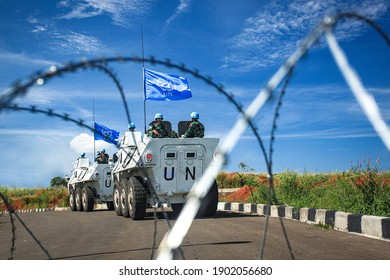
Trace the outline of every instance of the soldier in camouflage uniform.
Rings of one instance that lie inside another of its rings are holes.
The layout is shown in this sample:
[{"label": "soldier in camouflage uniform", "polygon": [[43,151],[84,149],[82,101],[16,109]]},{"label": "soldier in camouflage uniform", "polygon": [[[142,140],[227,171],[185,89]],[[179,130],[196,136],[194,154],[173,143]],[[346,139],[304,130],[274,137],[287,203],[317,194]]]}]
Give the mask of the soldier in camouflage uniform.
[{"label": "soldier in camouflage uniform", "polygon": [[107,164],[109,159],[109,155],[107,154],[105,149],[102,149],[101,151],[97,153],[97,156],[95,160],[97,162],[100,164]]},{"label": "soldier in camouflage uniform", "polygon": [[164,138],[168,137],[168,132],[164,125],[163,123],[162,125],[163,116],[161,113],[157,113],[155,116],[155,122],[150,123],[149,126],[147,133],[148,136],[154,138]]},{"label": "soldier in camouflage uniform", "polygon": [[203,138],[205,129],[203,125],[203,124],[198,121],[199,117],[199,113],[195,112],[192,112],[190,116],[192,119],[192,121],[187,130],[182,136],[184,138],[192,138],[196,137]]}]

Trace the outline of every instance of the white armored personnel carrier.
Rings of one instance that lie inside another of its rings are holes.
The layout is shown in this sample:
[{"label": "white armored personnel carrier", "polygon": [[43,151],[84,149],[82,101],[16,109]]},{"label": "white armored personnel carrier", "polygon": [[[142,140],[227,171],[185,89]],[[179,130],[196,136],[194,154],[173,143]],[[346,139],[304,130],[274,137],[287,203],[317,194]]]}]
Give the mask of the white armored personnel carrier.
[{"label": "white armored personnel carrier", "polygon": [[106,202],[108,209],[113,210],[113,201],[112,192],[113,194],[112,173],[113,163],[101,164],[94,162],[92,165],[87,157],[80,157],[76,162],[72,171],[72,174],[68,182],[69,201],[71,210],[74,211],[83,211],[88,212],[93,210],[95,202]]},{"label": "white armored personnel carrier", "polygon": [[[114,209],[117,215],[131,218],[135,220],[144,219],[147,207],[165,204],[171,207],[175,215],[179,213],[185,202],[195,181],[200,179],[213,157],[214,152],[219,140],[215,138],[158,138],[142,137],[141,132],[126,132],[120,143],[120,149],[117,153],[117,158],[112,172]],[[217,210],[218,198],[218,189],[215,181],[208,194],[202,203],[198,216],[213,216]],[[165,126],[170,127],[170,124]]]}]

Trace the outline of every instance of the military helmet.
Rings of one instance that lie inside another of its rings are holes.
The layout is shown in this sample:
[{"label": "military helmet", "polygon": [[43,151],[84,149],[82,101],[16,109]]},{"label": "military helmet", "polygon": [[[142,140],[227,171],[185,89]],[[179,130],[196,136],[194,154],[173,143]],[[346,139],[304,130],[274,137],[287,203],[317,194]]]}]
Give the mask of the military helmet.
[{"label": "military helmet", "polygon": [[155,116],[155,120],[159,118],[162,119],[163,119],[163,114],[161,113],[157,113]]},{"label": "military helmet", "polygon": [[128,126],[129,129],[134,128],[135,130],[136,127],[134,123],[132,121]]},{"label": "military helmet", "polygon": [[199,119],[199,113],[197,112],[192,112],[190,116],[190,117],[195,119]]}]

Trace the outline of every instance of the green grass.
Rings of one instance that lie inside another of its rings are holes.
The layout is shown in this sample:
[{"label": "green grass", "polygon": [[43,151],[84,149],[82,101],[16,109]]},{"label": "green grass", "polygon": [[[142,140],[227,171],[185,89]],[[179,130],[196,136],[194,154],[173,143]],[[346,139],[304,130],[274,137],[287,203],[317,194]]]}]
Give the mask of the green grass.
[{"label": "green grass", "polygon": [[[274,193],[270,193],[269,180],[266,174],[257,174],[250,168],[244,164],[240,166],[243,172],[229,173],[221,170],[216,179],[219,188],[243,188],[232,195],[227,195],[220,197],[220,201],[226,201],[247,203],[266,204],[270,196],[272,204],[291,206],[299,208],[304,207],[341,211],[359,214],[382,216],[390,217],[390,171],[379,172],[379,168],[368,161],[351,168],[351,171],[320,174],[300,173],[292,171],[287,171],[273,175]],[[36,188],[18,188],[0,187],[0,191],[11,204],[14,209],[49,208],[56,207],[67,207],[69,198],[65,187]],[[0,199],[1,210],[5,210],[5,206]]]},{"label": "green grass", "polygon": [[[376,169],[368,168],[344,172],[321,174],[301,174],[297,172],[289,171],[284,172],[274,175],[274,187],[275,193],[271,193],[271,204],[332,210],[371,215],[390,217],[390,172],[380,172]],[[235,202],[265,204],[268,203],[269,191],[268,187],[269,183],[265,174],[247,174],[229,173],[222,171],[217,178],[217,182],[220,188],[235,188],[245,186],[249,186],[252,191],[241,196],[241,198],[236,195],[231,197],[235,199]],[[225,196],[224,200],[229,201],[229,197]]]},{"label": "green grass", "polygon": [[[0,192],[7,200],[15,210],[24,209],[45,208],[64,207],[68,207],[68,198],[67,189],[63,187],[37,188],[20,188],[0,187]],[[0,210],[7,210],[6,206],[0,198]]]}]

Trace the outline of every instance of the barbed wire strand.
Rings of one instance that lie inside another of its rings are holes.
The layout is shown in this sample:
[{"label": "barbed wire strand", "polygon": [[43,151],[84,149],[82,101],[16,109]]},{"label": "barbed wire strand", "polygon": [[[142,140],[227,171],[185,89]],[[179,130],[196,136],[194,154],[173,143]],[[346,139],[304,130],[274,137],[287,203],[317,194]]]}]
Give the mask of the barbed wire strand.
[{"label": "barbed wire strand", "polygon": [[[164,61],[159,60],[152,56],[149,58],[145,59],[145,61],[153,64],[159,64],[164,65],[171,68],[175,68],[181,71],[192,75],[203,80],[203,81],[217,89],[217,91],[225,95],[230,102],[233,103],[239,112],[243,113],[242,106],[234,99],[234,95],[226,92],[221,84],[217,84],[212,81],[211,77],[207,77],[200,74],[198,70],[190,70],[186,68],[184,64],[177,65],[173,63],[168,59]],[[253,123],[249,120],[249,124],[253,131],[259,143],[264,155],[266,161],[266,165],[268,165],[267,159],[264,146],[260,137]],[[118,61],[120,62],[130,60],[136,62],[141,62],[136,56],[132,58],[120,58],[119,60],[115,59],[107,59],[107,61]],[[152,191],[153,196],[158,199],[157,193],[156,192],[151,184],[149,184],[149,187]],[[184,255],[180,248],[177,249],[184,260]],[[162,206],[161,207],[162,211],[165,218],[168,221],[166,214]],[[168,224],[170,229],[172,227]],[[154,244],[152,247],[154,248]],[[154,254],[154,252],[151,253]]]},{"label": "barbed wire strand", "polygon": [[[253,108],[259,107],[258,108],[259,111],[272,92],[272,88],[270,91],[266,86],[265,88],[257,97],[241,118],[237,123],[238,125],[241,121],[244,125],[250,126],[254,131],[256,135],[255,128],[251,121],[253,117],[249,118],[247,113],[251,113],[253,110],[249,110],[253,104]],[[166,62],[157,60],[153,57],[148,60],[153,64],[157,63],[163,64],[169,67],[176,67],[181,71],[190,73],[196,77],[200,76],[205,82],[217,88],[219,92],[224,90],[221,85],[217,85],[213,83],[210,77],[206,78],[200,75],[196,69],[194,71],[186,69],[184,65],[177,65],[171,64],[169,60],[165,61]],[[27,92],[24,89],[26,85],[22,85],[16,92],[18,94],[10,94],[6,95],[11,97],[9,98],[14,98],[14,96],[21,95],[25,94]],[[214,162],[218,163],[222,163],[222,159],[226,157],[231,148],[225,147],[226,148],[221,150],[225,152]],[[277,78],[284,72],[280,69],[274,76],[275,79],[271,79],[267,86],[271,88],[274,86],[272,82],[277,80],[281,77]],[[115,58],[113,59],[105,59],[103,58],[96,62],[101,63],[107,63],[113,61],[121,61],[126,59]],[[69,71],[75,71],[76,67],[85,67],[87,63],[83,62],[83,65],[76,66],[72,63],[67,66]],[[2,106],[4,103],[4,96],[2,96],[0,100],[0,111]],[[286,62],[287,69],[288,69],[289,63],[294,61],[294,59],[291,59]],[[303,42],[302,46],[305,46],[305,43],[309,43],[310,45],[314,42],[309,42],[309,40]],[[129,59],[137,63],[137,59],[138,58],[134,57]],[[233,101],[229,98],[233,95],[226,94],[230,102]],[[30,81],[37,82],[39,78],[34,78]],[[17,81],[15,84],[17,88],[20,85]],[[235,139],[234,135],[230,135],[232,139]],[[91,62],[93,64],[95,61],[89,61],[88,64]],[[265,157],[266,163],[267,161],[267,157]],[[316,28],[313,33],[315,34]],[[241,108],[238,105],[237,108]],[[180,219],[181,214],[178,218]],[[295,56],[289,57],[291,58]],[[279,71],[279,75],[277,75]],[[260,139],[260,137],[257,138]],[[271,176],[272,179],[272,173]]]},{"label": "barbed wire strand", "polygon": [[322,21],[311,33],[308,37],[304,39],[301,45],[277,71],[266,85],[249,105],[244,114],[239,117],[235,124],[225,137],[221,141],[217,148],[218,157],[214,158],[211,162],[200,179],[193,186],[191,192],[193,195],[189,198],[173,228],[165,235],[159,247],[159,252],[157,259],[163,260],[166,259],[172,259],[173,256],[172,251],[179,247],[188,231],[193,219],[198,211],[200,206],[200,200],[206,195],[212,184],[214,178],[220,170],[225,158],[231,151],[236,144],[241,135],[248,126],[248,121],[253,119],[269,99],[273,91],[307,51],[312,44],[316,42],[323,32],[324,28]]},{"label": "barbed wire strand", "polygon": [[[277,127],[277,121],[279,117],[279,113],[282,105],[282,101],[291,78],[294,70],[293,66],[287,74],[286,78],[279,95],[273,119],[271,132],[270,137],[269,154],[269,160],[268,158],[269,165],[267,166],[268,170],[268,202],[266,211],[265,215],[266,219],[263,232],[263,237],[260,250],[259,259],[263,259],[266,242],[266,238],[268,231],[268,227],[271,208],[271,203],[273,199],[275,205],[279,205],[276,193],[274,187],[274,179],[272,167],[273,163],[272,159],[273,153],[273,147],[275,140],[275,134]],[[293,260],[295,259],[290,242],[289,241],[282,217],[279,217],[279,219],[283,233],[291,259]]]},{"label": "barbed wire strand", "polygon": [[[390,130],[381,115],[379,107],[375,101],[374,97],[366,90],[361,81],[359,77],[355,71],[350,65],[346,56],[343,51],[339,46],[336,39],[331,31],[331,24],[326,31],[326,37],[328,45],[335,60],[343,76],[353,93],[356,99],[360,105],[363,111],[380,137],[387,148],[390,152]],[[333,19],[328,18],[329,25]]]},{"label": "barbed wire strand", "polygon": [[[70,62],[69,64],[62,68],[51,67],[48,71],[42,74],[39,72],[23,85],[16,83],[18,88],[14,89],[8,96],[10,97],[8,101],[13,99],[20,94],[25,95],[30,87],[36,84],[44,85],[47,80],[57,76],[59,76],[66,72],[74,72],[79,68],[97,68],[110,76],[114,81],[121,94],[123,102],[125,102],[123,91],[118,79],[116,77],[108,68],[98,63],[102,63],[106,64],[110,59],[100,59],[96,61],[82,61],[82,63],[76,63]],[[226,92],[221,84],[215,84],[210,77],[206,77],[199,74],[198,70],[190,70],[185,68],[184,64],[176,65],[178,64],[172,64],[169,60],[163,61],[151,57],[148,61],[153,64],[163,64],[169,67],[173,67],[190,74],[194,75],[195,77],[199,77],[207,83],[216,88],[218,92],[222,93],[227,97],[230,102],[234,104],[237,109],[242,112],[242,106],[237,102],[235,100],[233,95]],[[33,113],[42,113],[59,117],[67,121],[72,121],[79,125],[83,126],[83,121],[70,118],[68,114],[64,114],[64,116],[54,113],[51,108],[46,111],[38,109],[34,106],[30,108],[19,108],[15,106],[6,106],[7,109],[22,110],[28,110]],[[266,163],[268,165],[264,147],[255,127],[251,121],[248,121],[257,138],[265,157]],[[153,186],[149,186],[152,194],[157,199],[159,199],[154,189],[153,191]],[[130,119],[127,106],[125,104],[125,110],[127,111],[128,119],[129,121]],[[127,60],[139,61],[136,58],[128,58]],[[163,214],[168,222],[168,219],[163,209]],[[122,61],[122,58],[118,58],[114,61]],[[168,223],[169,228],[171,228],[169,221]],[[182,258],[184,258],[183,252],[182,254]],[[91,130],[93,129],[87,127]]]},{"label": "barbed wire strand", "polygon": [[8,260],[13,260],[13,254],[15,250],[16,232],[16,226],[15,226],[12,214],[14,211],[14,210],[9,203],[4,195],[0,192],[0,196],[8,210],[9,218],[10,216],[11,230],[12,234],[11,243],[10,247]]},{"label": "barbed wire strand", "polygon": [[[79,68],[95,68],[101,71],[110,76],[116,85],[120,93],[125,109],[129,124],[131,120],[128,108],[123,89],[118,79],[111,69],[109,69],[103,65],[95,62],[90,64],[89,61],[83,61],[82,63],[76,64],[70,63],[66,66],[62,68],[51,67],[45,74],[40,75],[40,74],[36,77],[31,78],[31,80],[21,87],[23,89],[17,89],[13,92],[17,93],[21,93],[26,94],[30,87],[35,86],[33,85],[37,84],[31,81],[41,81],[36,83],[41,85],[45,84],[45,78],[47,82],[47,80],[61,75],[66,72],[73,72]],[[101,131],[97,131],[93,128],[85,124],[85,123],[82,119],[76,120],[70,117],[70,115],[65,113],[61,115],[57,113],[52,109],[48,109],[46,110],[40,109],[35,106],[27,107],[20,107],[15,104],[11,105],[13,106],[3,105],[3,109],[6,109],[18,111],[28,111],[32,113],[40,113],[45,114],[51,117],[52,116],[58,117],[65,121],[70,121],[75,123],[80,126],[87,128],[95,134],[100,134],[102,137]],[[149,184],[149,188],[154,198],[158,200],[160,205],[161,204],[154,188],[154,187]],[[161,207],[164,216],[169,228],[171,228],[170,223],[163,207]],[[11,96],[10,100],[13,100],[18,94],[8,94]],[[148,178],[145,172],[144,174],[144,178]],[[181,251],[182,258],[185,257]],[[133,140],[135,139],[132,133]]]},{"label": "barbed wire strand", "polygon": [[[51,260],[52,258],[49,253],[44,247],[41,243],[35,236],[33,233],[26,225],[13,208],[6,198],[6,197],[1,194],[0,194],[7,207],[9,210],[10,214],[14,214],[15,216],[22,225],[33,239],[38,245],[48,258]],[[14,246],[11,250],[12,252],[15,250]],[[14,236],[13,239],[15,238],[16,239]]]},{"label": "barbed wire strand", "polygon": [[[345,18],[354,19],[360,20],[368,24],[372,27],[381,35],[388,45],[390,45],[390,41],[387,35],[376,23],[369,19],[363,16],[353,13],[346,12],[340,14],[336,16],[334,20],[329,20],[328,24],[331,25],[327,31],[326,30],[326,35],[330,35],[333,44],[336,40],[332,32],[328,32],[338,21]],[[275,139],[274,135],[276,128],[276,122],[279,116],[279,113],[282,103],[283,96],[284,97],[287,80],[290,79],[290,74],[287,79],[279,96],[278,103],[275,111],[274,118],[271,135],[271,139],[269,153],[269,161],[271,169],[272,167],[272,159],[273,149],[272,147]],[[277,206],[279,204],[273,188],[273,181],[272,170],[268,173],[271,174],[269,183],[268,206],[267,211],[270,211],[270,204],[271,200],[270,197],[273,193],[275,196],[273,196]],[[260,259],[262,259],[264,247],[265,247],[265,234],[264,237],[261,248]],[[288,247],[290,251],[292,259],[294,258],[292,254],[291,247],[289,243],[288,239],[286,239]],[[267,233],[268,217],[269,213],[268,212],[266,224],[264,232]],[[349,82],[349,84],[356,84],[356,78],[352,78],[354,82]],[[377,108],[372,111],[379,113],[379,108]],[[366,105],[362,96],[359,100],[363,100],[362,104]],[[346,59],[340,59],[345,65]],[[329,19],[324,18],[325,25]],[[336,52],[339,53],[341,49],[337,49]],[[281,224],[283,230],[285,230],[282,222]],[[353,74],[355,71],[349,71]],[[341,68],[339,62],[339,68]]]},{"label": "barbed wire strand", "polygon": [[99,134],[101,132],[95,130],[94,128],[86,124],[84,120],[78,119],[78,120],[73,118],[68,114],[67,113],[63,113],[61,114],[56,112],[52,109],[42,109],[35,106],[26,107],[18,105],[19,104],[10,104],[2,108],[2,109],[15,111],[26,111],[34,114],[39,113],[39,114],[43,114],[49,117],[54,117],[62,119],[63,121],[72,122],[79,126],[87,129],[94,133],[96,133],[95,132]]},{"label": "barbed wire strand", "polygon": [[328,30],[329,22],[329,17],[325,17],[302,42],[300,46],[278,70],[245,111],[245,117],[241,116],[225,138],[224,137],[217,149],[219,156],[217,159],[213,159],[211,163],[199,181],[195,183],[191,191],[194,195],[188,200],[174,227],[165,235],[160,245],[158,259],[171,259],[173,250],[179,246],[183,240],[199,208],[199,202],[205,195],[209,189],[212,183],[212,179],[219,171],[225,157],[233,148],[241,135],[248,126],[247,119],[252,120],[269,98],[272,91],[291,70],[312,45]]},{"label": "barbed wire strand", "polygon": [[[235,100],[234,95],[225,91],[223,85],[215,83],[210,76],[206,76],[199,73],[198,69],[191,70],[186,68],[185,64],[178,64],[172,63],[169,59],[163,60],[156,59],[153,55],[148,58],[139,58],[137,55],[132,57],[125,57],[103,58],[88,60],[84,60],[78,63],[70,62],[63,67],[52,66],[45,72],[38,72],[32,75],[30,79],[24,82],[16,81],[8,92],[6,92],[0,96],[0,113],[2,108],[8,105],[17,97],[24,96],[27,92],[28,88],[38,84],[42,85],[48,80],[56,76],[60,76],[64,73],[77,71],[78,69],[95,68],[102,70],[112,78],[117,86],[119,83],[114,74],[109,72],[108,68],[104,68],[103,65],[113,62],[129,62],[142,63],[146,62],[154,65],[156,64],[165,66],[169,68],[173,68],[202,80],[207,84],[215,88],[218,92],[223,94],[237,109],[241,113],[243,113],[243,106]],[[255,125],[249,120],[249,124],[259,143],[265,159],[266,159],[265,149],[262,143],[261,137],[258,134]],[[128,111],[127,102],[125,105],[126,114]],[[125,101],[124,95],[121,93],[123,101]],[[121,87],[117,88],[121,91]],[[127,120],[131,120],[129,116]]]},{"label": "barbed wire strand", "polygon": [[389,47],[390,45],[390,39],[386,32],[383,31],[381,27],[372,20],[371,19],[359,14],[352,12],[341,12],[335,16],[333,22],[329,22],[330,26],[329,27],[331,28],[337,24],[340,21],[344,19],[353,19],[361,21],[371,26],[384,40],[387,44]]},{"label": "barbed wire strand", "polygon": [[127,121],[129,125],[131,122],[130,112],[129,109],[126,99],[124,91],[122,86],[119,80],[112,70],[101,64],[96,64],[95,67],[101,70],[109,76],[111,77],[117,87],[118,90],[121,96],[127,118]]}]

